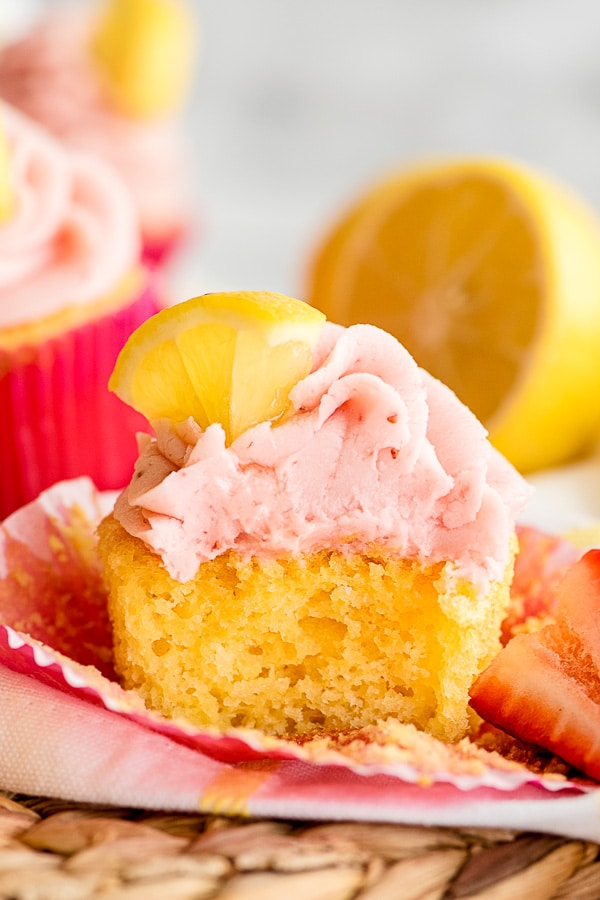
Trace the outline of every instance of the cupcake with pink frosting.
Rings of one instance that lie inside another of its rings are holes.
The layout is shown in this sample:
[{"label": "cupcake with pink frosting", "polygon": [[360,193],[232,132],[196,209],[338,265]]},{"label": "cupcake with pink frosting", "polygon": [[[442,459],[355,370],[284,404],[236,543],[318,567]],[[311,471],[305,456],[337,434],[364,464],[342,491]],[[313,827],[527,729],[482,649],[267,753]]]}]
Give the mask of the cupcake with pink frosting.
[{"label": "cupcake with pink frosting", "polygon": [[135,432],[142,420],[107,390],[107,382],[120,346],[133,329],[162,306],[149,273],[141,264],[139,228],[130,195],[115,172],[96,156],[67,150],[21,113],[4,103],[0,105],[0,406],[3,417],[3,434],[0,443],[0,519],[56,481],[85,474],[90,475],[99,487],[118,488],[128,480],[136,453]]},{"label": "cupcake with pink frosting", "polygon": [[[390,335],[372,326],[319,323],[306,376],[295,379],[293,334],[300,301],[250,292],[236,306],[236,295],[206,295],[160,313],[129,340],[110,384],[133,403],[145,403],[148,396],[174,397],[173,414],[157,413],[154,437],[140,437],[140,453],[132,479],[99,529],[99,549],[108,589],[117,670],[125,686],[139,692],[150,707],[203,728],[250,728],[281,736],[347,732],[390,718],[411,724],[446,742],[467,736],[472,720],[468,702],[471,683],[500,649],[500,627],[508,605],[516,544],[515,521],[530,495],[528,485],[488,441],[483,426],[449,389],[418,367],[405,348]],[[273,398],[289,406],[263,405],[267,417],[247,423],[238,434],[225,427],[236,395],[228,382],[220,405],[213,388],[227,360],[204,352],[205,328],[217,322],[224,347],[237,328],[235,346],[255,348],[235,360],[236,377],[261,386],[274,365],[267,352],[277,340],[273,332],[258,353],[256,329],[270,314],[269,306],[286,311],[277,319],[288,365],[271,384]],[[142,333],[163,337],[185,354],[185,371],[201,403],[194,407],[171,355],[152,355],[152,366],[141,364]],[[239,310],[249,307],[257,312],[242,319]],[[220,316],[220,309],[236,310],[236,316]]]},{"label": "cupcake with pink frosting", "polygon": [[104,158],[118,171],[132,193],[142,235],[142,251],[146,262],[158,263],[170,257],[192,226],[187,149],[179,114],[191,78],[194,30],[185,7],[176,0],[106,0],[89,5],[64,4],[52,10],[24,36],[5,47],[0,55],[0,93],[3,98],[35,120],[68,145]]}]

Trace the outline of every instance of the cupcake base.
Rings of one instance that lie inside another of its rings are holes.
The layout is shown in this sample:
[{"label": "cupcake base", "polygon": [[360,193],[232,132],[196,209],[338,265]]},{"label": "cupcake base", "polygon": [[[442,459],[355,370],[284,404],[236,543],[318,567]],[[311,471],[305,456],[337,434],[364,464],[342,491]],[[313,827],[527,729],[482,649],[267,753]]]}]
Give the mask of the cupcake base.
[{"label": "cupcake base", "polygon": [[110,516],[99,526],[99,547],[109,590],[109,610],[114,636],[115,665],[125,687],[137,690],[150,707],[171,718],[183,717],[198,727],[250,727],[281,736],[347,731],[392,717],[414,725],[444,741],[457,741],[468,732],[473,715],[468,706],[470,685],[500,648],[500,625],[508,603],[512,560],[502,581],[492,583],[486,592],[458,575],[450,563],[424,565],[412,560],[394,559],[381,550],[366,555],[326,551],[283,559],[243,559],[229,551],[201,565],[195,578],[185,583],[173,581],[156,555]]},{"label": "cupcake base", "polygon": [[129,481],[137,454],[136,431],[149,429],[146,420],[108,391],[107,384],[119,351],[132,331],[162,306],[151,279],[133,301],[116,309],[104,310],[94,318],[42,341],[0,348],[0,406],[3,416],[3,432],[0,444],[0,520],[57,481],[88,475],[100,489],[119,489]]}]

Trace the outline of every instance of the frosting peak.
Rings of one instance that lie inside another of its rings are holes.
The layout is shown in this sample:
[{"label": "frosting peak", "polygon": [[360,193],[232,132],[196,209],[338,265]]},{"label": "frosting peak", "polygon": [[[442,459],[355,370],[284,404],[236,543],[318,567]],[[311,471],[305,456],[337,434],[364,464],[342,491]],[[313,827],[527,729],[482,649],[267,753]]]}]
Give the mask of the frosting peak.
[{"label": "frosting peak", "polygon": [[83,4],[71,3],[47,14],[25,36],[3,48],[0,54],[0,94],[5,100],[58,137],[62,143],[104,159],[120,174],[131,192],[144,236],[152,238],[176,231],[190,216],[187,148],[173,114],[143,119],[132,118],[115,107],[106,91],[105,78],[92,56],[90,45],[97,22],[95,13],[79,8]]},{"label": "frosting peak", "polygon": [[450,390],[419,368],[408,352],[394,338],[374,326],[360,325],[344,328],[327,323],[324,328],[313,371],[290,392],[294,412],[281,424],[262,423],[247,430],[227,448],[222,427],[215,423],[202,432],[192,420],[175,428],[165,422],[158,425],[156,439],[143,438],[133,480],[117,501],[114,514],[124,527],[158,552],[171,576],[183,582],[193,577],[199,564],[231,548],[243,555],[272,556],[313,552],[327,547],[367,552],[376,544],[392,554],[429,562],[449,560],[466,576],[479,583],[503,576],[516,517],[530,495],[528,485],[488,442],[484,428]]},{"label": "frosting peak", "polygon": [[6,104],[2,104],[0,115],[7,138],[12,199],[11,215],[0,223],[0,327],[13,327],[56,313],[66,308],[96,301],[115,288],[136,264],[139,253],[139,230],[134,210],[128,194],[116,175],[101,161],[81,153],[69,152],[27,118]]}]

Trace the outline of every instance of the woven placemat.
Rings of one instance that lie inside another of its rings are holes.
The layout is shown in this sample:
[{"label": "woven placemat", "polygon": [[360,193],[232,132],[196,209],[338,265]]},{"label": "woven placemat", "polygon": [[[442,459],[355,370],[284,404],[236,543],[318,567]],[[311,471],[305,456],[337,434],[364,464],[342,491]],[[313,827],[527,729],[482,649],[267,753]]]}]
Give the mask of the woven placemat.
[{"label": "woven placemat", "polygon": [[15,900],[77,900],[96,897],[129,900],[213,900],[430,900],[457,900],[463,898],[550,900],[597,900],[600,896],[600,847],[596,844],[546,835],[499,830],[431,828],[349,822],[326,823],[235,819],[209,815],[174,814],[81,805],[48,799],[0,795],[0,897]]}]

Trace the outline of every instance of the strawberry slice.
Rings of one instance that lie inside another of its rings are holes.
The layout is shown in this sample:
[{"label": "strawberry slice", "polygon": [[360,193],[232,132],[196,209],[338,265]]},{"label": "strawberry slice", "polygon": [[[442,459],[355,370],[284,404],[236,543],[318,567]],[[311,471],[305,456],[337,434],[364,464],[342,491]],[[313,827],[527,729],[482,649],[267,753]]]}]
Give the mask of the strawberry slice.
[{"label": "strawberry slice", "polygon": [[545,748],[596,780],[600,780],[600,548],[589,551],[570,567],[557,587],[556,622],[534,633],[515,635],[476,681],[471,690],[471,705],[481,717],[521,740]]},{"label": "strawberry slice", "polygon": [[508,611],[502,626],[502,641],[505,645],[518,631],[537,630],[555,616],[557,600],[556,593],[556,586],[569,568],[581,555],[582,550],[560,536],[548,533],[531,526],[519,525],[517,531],[519,542],[519,551],[516,557],[514,575],[511,587],[511,597]]}]

